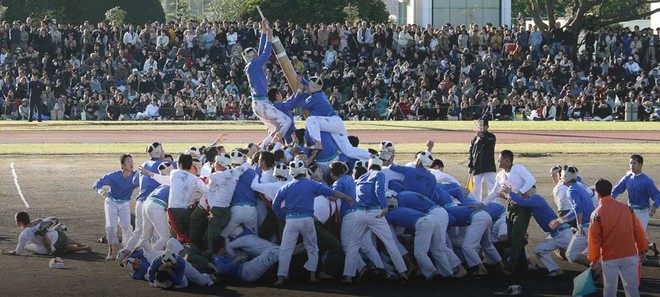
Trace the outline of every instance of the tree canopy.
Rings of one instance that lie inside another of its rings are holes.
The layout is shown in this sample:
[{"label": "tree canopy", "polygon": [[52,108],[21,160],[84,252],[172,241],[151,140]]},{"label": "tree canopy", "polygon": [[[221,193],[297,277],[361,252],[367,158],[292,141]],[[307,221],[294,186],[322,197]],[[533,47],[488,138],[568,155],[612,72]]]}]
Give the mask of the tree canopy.
[{"label": "tree canopy", "polygon": [[70,22],[76,24],[80,24],[87,20],[91,22],[96,22],[104,20],[106,11],[115,7],[119,7],[127,12],[125,19],[127,22],[137,24],[152,21],[164,21],[165,19],[163,8],[158,0],[96,0],[92,1],[86,0],[3,0],[1,4],[8,7],[5,17],[7,21],[20,20],[24,20],[28,17],[39,18],[47,14],[60,22]]}]

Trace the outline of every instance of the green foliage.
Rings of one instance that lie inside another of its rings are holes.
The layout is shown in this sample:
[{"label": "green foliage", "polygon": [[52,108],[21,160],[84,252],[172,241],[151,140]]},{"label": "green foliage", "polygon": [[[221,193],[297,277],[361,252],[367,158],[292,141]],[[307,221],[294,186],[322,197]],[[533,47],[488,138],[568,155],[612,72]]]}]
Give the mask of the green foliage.
[{"label": "green foliage", "polygon": [[116,22],[119,24],[123,24],[127,13],[125,10],[118,6],[116,6],[106,11],[105,15],[105,19],[109,22]]},{"label": "green foliage", "polygon": [[19,20],[25,20],[27,16],[40,17],[47,14],[55,18],[60,22],[70,22],[74,24],[79,24],[87,20],[91,22],[97,22],[105,19],[105,13],[110,9],[117,6],[126,11],[125,21],[136,24],[153,21],[165,21],[165,16],[161,5],[158,0],[96,0],[92,1],[86,0],[6,0],[2,3],[8,7],[6,15],[6,20],[10,21]]},{"label": "green foliage", "polygon": [[354,24],[358,21],[360,21],[360,13],[359,9],[355,6],[351,4],[350,4],[345,7],[344,7],[342,11],[346,15],[345,20],[345,22],[350,24]]},{"label": "green foliage", "polygon": [[343,9],[349,5],[354,6],[359,12],[359,18],[366,20],[380,22],[386,22],[389,15],[382,0],[328,0],[320,1],[298,0],[248,0],[243,3],[242,20],[251,17],[254,19],[261,19],[256,9],[256,5],[260,6],[266,18],[272,21],[276,20],[289,21],[300,24],[310,23],[313,24],[321,22],[327,23],[336,22],[342,22],[346,19],[346,15]]},{"label": "green foliage", "polygon": [[244,1],[240,0],[209,0],[205,8],[205,17],[209,20],[213,21],[226,20],[240,20],[244,12]]}]

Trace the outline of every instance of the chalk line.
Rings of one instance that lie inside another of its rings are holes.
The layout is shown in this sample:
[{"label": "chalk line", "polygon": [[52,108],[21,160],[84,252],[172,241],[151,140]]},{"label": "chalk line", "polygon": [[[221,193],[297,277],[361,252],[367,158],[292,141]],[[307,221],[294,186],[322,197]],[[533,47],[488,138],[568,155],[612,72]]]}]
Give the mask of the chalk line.
[{"label": "chalk line", "polygon": [[18,179],[13,161],[10,166],[11,166],[14,183],[23,202],[26,207],[26,208],[30,208],[30,207],[23,194],[20,186],[18,182]]}]

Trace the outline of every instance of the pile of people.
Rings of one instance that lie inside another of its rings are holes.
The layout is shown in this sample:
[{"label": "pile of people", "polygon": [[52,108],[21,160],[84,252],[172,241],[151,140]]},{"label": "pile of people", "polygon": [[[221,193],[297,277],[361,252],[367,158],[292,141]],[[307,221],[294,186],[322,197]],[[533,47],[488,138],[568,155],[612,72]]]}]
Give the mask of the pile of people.
[{"label": "pile of people", "polygon": [[[596,120],[625,119],[626,103],[632,103],[629,120],[658,120],[658,31],[640,28],[586,32],[586,48],[579,53],[570,27],[558,23],[550,30],[522,22],[513,26],[495,26],[491,24],[445,25],[439,27],[361,22],[353,24],[297,24],[276,21],[272,31],[286,46],[296,72],[304,76],[318,76],[327,82],[323,89],[341,118],[354,120],[375,119],[470,119],[485,118],[501,120]],[[107,120],[132,119],[253,119],[248,80],[241,57],[244,49],[259,43],[259,21],[154,22],[143,25],[108,23],[62,24],[46,16],[43,20],[30,19],[0,25],[0,114],[3,119]],[[266,64],[270,83],[286,95],[297,92],[286,83],[273,55]]]}]

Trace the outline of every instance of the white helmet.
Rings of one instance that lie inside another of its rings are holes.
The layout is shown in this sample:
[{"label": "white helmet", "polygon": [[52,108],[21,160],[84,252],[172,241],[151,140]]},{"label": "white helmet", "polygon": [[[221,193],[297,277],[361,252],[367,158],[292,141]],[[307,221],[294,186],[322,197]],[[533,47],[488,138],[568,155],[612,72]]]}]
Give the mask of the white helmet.
[{"label": "white helmet", "polygon": [[177,264],[177,257],[175,253],[167,251],[162,254],[161,260],[164,266],[165,265],[171,265],[173,266]]},{"label": "white helmet", "polygon": [[162,144],[158,142],[153,142],[147,147],[146,151],[152,159],[153,158],[158,158],[162,157],[163,153],[163,151]]},{"label": "white helmet", "polygon": [[198,148],[194,146],[190,146],[185,152],[185,154],[189,154],[190,155],[194,158],[200,158],[201,156],[201,154]]},{"label": "white helmet", "polygon": [[388,198],[394,198],[396,197],[398,193],[397,192],[392,190],[389,190],[385,192],[385,197]]},{"label": "white helmet", "polygon": [[578,170],[577,168],[573,166],[569,166],[564,170],[562,171],[561,180],[565,182],[567,181],[571,181],[576,179],[578,175]]},{"label": "white helmet", "polygon": [[280,163],[276,165],[273,171],[273,176],[277,178],[281,178],[286,179],[288,176],[289,168],[286,164]]},{"label": "white helmet", "polygon": [[370,158],[368,164],[370,169],[373,165],[379,165],[377,166],[382,167],[383,166],[383,162],[379,157],[378,155],[375,155]]},{"label": "white helmet", "polygon": [[317,76],[313,76],[315,77],[311,77],[309,81],[309,88],[311,93],[313,93],[318,92],[323,90],[323,82],[321,78]]},{"label": "white helmet", "polygon": [[159,164],[158,169],[159,173],[162,175],[169,175],[173,168],[173,167],[172,163],[168,162],[163,162]]},{"label": "white helmet", "polygon": [[230,155],[231,159],[231,163],[239,165],[244,163],[245,161],[245,155],[241,152],[238,150],[233,150]]},{"label": "white helmet", "polygon": [[427,168],[431,166],[433,163],[433,158],[430,152],[425,151],[418,154],[417,155],[417,159],[420,160],[422,165]]},{"label": "white helmet", "polygon": [[257,54],[257,50],[256,49],[252,47],[248,47],[243,51],[242,56],[244,59],[246,63],[248,63],[255,59]]},{"label": "white helmet", "polygon": [[394,143],[390,141],[382,141],[381,143],[380,150],[381,152],[384,151],[394,152]]},{"label": "white helmet", "polygon": [[301,160],[294,160],[289,163],[289,174],[294,177],[295,177],[299,175],[305,175],[307,172],[307,168],[306,170],[305,163]]},{"label": "white helmet", "polygon": [[226,153],[220,153],[222,154],[218,154],[215,159],[215,162],[219,164],[225,168],[229,168],[230,167],[232,163],[232,159],[230,155]]},{"label": "white helmet", "polygon": [[367,168],[368,162],[368,160],[357,160],[354,165],[354,168],[359,167]]},{"label": "white helmet", "polygon": [[388,208],[397,208],[398,206],[398,199],[397,201],[396,197],[388,197],[387,200]]}]

